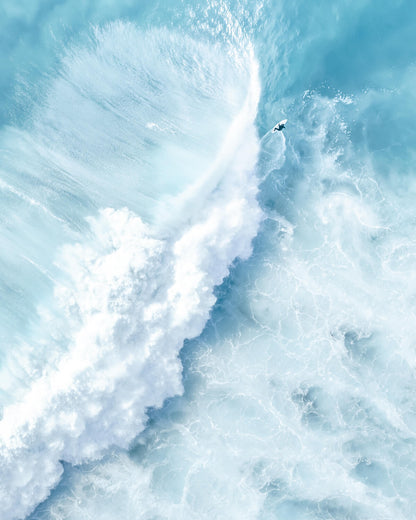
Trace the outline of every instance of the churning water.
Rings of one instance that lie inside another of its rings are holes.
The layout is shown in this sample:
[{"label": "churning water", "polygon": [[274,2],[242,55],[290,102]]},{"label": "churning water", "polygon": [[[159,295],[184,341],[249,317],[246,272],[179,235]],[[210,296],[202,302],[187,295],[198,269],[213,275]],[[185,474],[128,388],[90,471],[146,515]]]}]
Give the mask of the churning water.
[{"label": "churning water", "polygon": [[[243,520],[408,520],[416,517],[416,134],[415,54],[416,4],[408,0],[390,4],[371,1],[212,1],[21,1],[3,0],[0,6],[0,226],[0,515],[2,519],[58,520]],[[290,119],[283,133],[269,131],[282,118]]]}]

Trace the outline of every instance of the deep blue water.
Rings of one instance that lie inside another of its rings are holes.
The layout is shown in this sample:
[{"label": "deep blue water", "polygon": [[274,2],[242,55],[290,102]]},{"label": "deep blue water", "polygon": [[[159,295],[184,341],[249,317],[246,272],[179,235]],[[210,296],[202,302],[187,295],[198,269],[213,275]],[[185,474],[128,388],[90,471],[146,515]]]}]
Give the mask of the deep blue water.
[{"label": "deep blue water", "polygon": [[[114,519],[403,520],[415,519],[416,499],[416,254],[415,55],[416,6],[413,2],[327,1],[87,1],[15,2],[3,0],[0,7],[0,506],[2,519],[57,520]],[[269,131],[282,118],[289,120],[283,133]]]}]

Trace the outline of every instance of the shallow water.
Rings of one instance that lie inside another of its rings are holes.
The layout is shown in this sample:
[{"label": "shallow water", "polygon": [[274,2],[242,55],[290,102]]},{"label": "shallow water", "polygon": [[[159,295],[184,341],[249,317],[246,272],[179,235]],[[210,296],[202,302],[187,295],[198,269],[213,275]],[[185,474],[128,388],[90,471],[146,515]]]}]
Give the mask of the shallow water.
[{"label": "shallow water", "polygon": [[[415,7],[408,1],[385,7],[373,2],[305,2],[164,2],[141,6],[126,2],[91,2],[80,9],[72,2],[29,4],[23,10],[8,2],[2,4],[0,147],[1,248],[0,381],[0,501],[4,519],[280,519],[409,519],[414,515],[416,478],[415,333],[415,158],[414,31]],[[269,129],[282,118],[289,119],[285,132],[273,135]]]}]

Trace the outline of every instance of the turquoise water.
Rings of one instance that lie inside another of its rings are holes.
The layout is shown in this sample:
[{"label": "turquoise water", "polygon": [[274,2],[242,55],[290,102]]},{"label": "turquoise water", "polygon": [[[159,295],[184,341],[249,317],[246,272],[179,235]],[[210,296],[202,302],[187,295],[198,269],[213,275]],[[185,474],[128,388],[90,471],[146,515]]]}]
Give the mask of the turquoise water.
[{"label": "turquoise water", "polygon": [[[112,519],[407,520],[414,517],[416,503],[415,304],[416,286],[415,133],[415,6],[409,0],[394,3],[301,1],[177,2],[90,1],[68,2],[2,2],[0,9],[0,223],[0,507],[3,519],[57,520]],[[270,130],[282,118],[289,118],[285,132],[273,134]]]}]

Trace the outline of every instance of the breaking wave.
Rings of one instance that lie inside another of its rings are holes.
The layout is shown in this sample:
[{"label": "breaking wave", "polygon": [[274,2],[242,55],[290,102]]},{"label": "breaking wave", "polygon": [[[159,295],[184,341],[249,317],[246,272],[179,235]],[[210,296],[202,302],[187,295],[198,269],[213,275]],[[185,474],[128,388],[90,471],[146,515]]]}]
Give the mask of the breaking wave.
[{"label": "breaking wave", "polygon": [[[31,324],[25,328],[12,321],[6,330],[1,369],[3,416],[0,426],[0,503],[4,520],[24,517],[49,494],[62,475],[62,460],[75,464],[97,458],[110,446],[126,447],[147,422],[146,408],[161,406],[165,398],[182,392],[181,365],[178,354],[184,340],[201,333],[215,299],[212,288],[222,281],[235,257],[247,258],[260,221],[255,166],[259,145],[254,123],[260,91],[256,62],[249,44],[240,49],[200,42],[168,30],[141,30],[130,24],[118,22],[96,30],[84,45],[71,47],[63,57],[59,72],[48,77],[39,90],[30,120],[20,127],[8,127],[2,131],[2,181],[0,193],[7,230],[3,240],[3,266],[6,273],[13,269],[20,272],[13,287],[8,287],[9,314]],[[27,307],[25,301],[37,302]]]}]

